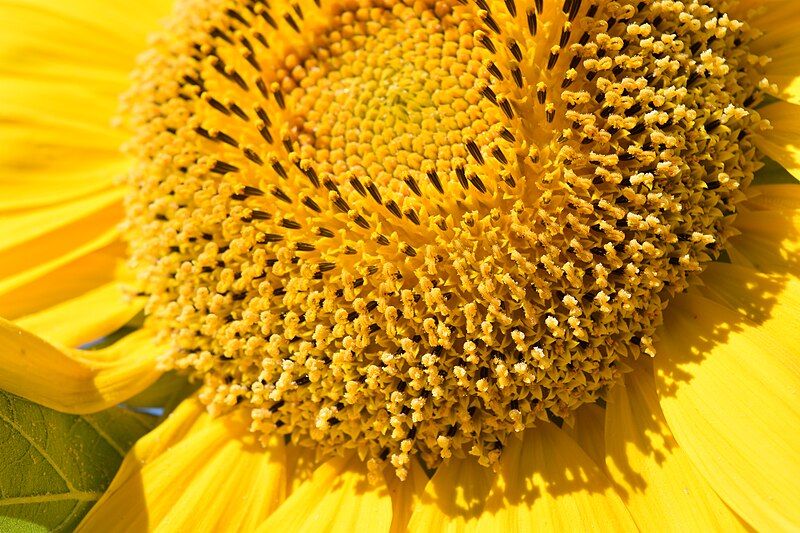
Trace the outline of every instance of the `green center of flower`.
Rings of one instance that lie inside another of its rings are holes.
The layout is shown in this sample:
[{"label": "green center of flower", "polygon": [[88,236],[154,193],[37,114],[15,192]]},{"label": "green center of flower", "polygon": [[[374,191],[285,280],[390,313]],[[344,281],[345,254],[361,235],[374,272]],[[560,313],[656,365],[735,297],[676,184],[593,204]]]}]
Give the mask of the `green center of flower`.
[{"label": "green center of flower", "polygon": [[582,404],[597,401],[619,378],[629,360],[654,353],[652,339],[668,300],[719,254],[744,187],[751,181],[757,158],[749,136],[760,120],[753,110],[760,99],[758,61],[748,51],[752,30],[720,11],[725,2],[535,0],[416,3],[388,0],[281,3],[197,0],[186,4],[141,64],[126,114],[137,135],[131,149],[138,162],[130,177],[127,231],[131,265],[149,298],[148,325],[162,332],[175,349],[163,363],[203,377],[202,400],[217,412],[244,402],[252,408],[253,430],[288,434],[295,443],[321,448],[327,454],[356,448],[376,471],[387,460],[402,478],[414,454],[431,467],[452,456],[476,455],[484,465],[495,462],[510,435],[549,417],[566,417]]}]

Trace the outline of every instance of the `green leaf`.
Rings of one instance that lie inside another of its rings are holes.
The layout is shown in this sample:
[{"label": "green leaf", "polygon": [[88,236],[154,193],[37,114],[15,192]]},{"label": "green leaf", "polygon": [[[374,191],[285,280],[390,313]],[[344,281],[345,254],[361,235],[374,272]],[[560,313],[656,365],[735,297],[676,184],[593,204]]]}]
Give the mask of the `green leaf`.
[{"label": "green leaf", "polygon": [[183,375],[172,371],[165,373],[151,386],[125,402],[125,406],[137,409],[155,409],[160,410],[164,419],[181,401],[193,393],[199,387],[199,383],[192,383]]},{"label": "green leaf", "polygon": [[71,531],[99,498],[114,476],[126,452],[140,436],[152,429],[156,418],[117,407],[100,413],[80,416],[64,414],[41,406],[0,390],[0,531]]},{"label": "green leaf", "polygon": [[757,171],[755,175],[754,184],[758,185],[775,184],[796,184],[798,180],[779,164],[772,159],[764,157],[762,160],[764,164],[764,167]]}]

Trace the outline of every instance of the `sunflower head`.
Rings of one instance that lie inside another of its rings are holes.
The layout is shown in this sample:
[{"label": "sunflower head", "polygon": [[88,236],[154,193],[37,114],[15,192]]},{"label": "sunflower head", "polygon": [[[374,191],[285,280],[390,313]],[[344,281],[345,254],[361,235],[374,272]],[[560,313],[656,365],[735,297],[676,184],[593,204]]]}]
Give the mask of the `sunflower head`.
[{"label": "sunflower head", "polygon": [[599,401],[637,356],[654,355],[653,334],[671,297],[721,252],[739,203],[758,165],[750,135],[762,125],[755,108],[762,101],[764,59],[748,51],[756,32],[724,13],[727,2],[537,0],[533,2],[499,1],[302,0],[297,2],[197,0],[184,3],[139,68],[125,111],[137,134],[129,149],[139,163],[129,177],[126,234],[140,290],[149,295],[148,323],[162,330],[174,349],[162,363],[203,377],[202,399],[216,412],[247,401],[254,431],[287,433],[293,442],[330,453],[353,448],[376,470],[388,460],[402,479],[414,454],[431,467],[452,456],[476,455],[484,465],[495,463],[509,436],[548,418],[567,418],[580,405]]}]

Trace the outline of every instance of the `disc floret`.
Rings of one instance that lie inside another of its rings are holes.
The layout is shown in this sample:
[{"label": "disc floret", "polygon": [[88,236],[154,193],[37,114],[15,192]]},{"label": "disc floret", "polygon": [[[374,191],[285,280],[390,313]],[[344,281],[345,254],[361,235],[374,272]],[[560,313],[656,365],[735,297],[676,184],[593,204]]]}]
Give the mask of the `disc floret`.
[{"label": "disc floret", "polygon": [[202,400],[215,412],[245,402],[252,408],[253,430],[280,434],[329,454],[354,448],[376,468],[388,461],[402,478],[415,455],[431,466],[470,453],[487,465],[495,462],[509,436],[548,418],[566,418],[582,404],[598,401],[635,357],[654,354],[652,338],[668,300],[719,254],[758,159],[749,137],[761,124],[755,108],[766,85],[748,46],[755,32],[723,11],[725,2],[539,0],[523,7],[513,0],[461,2],[331,1],[284,3],[196,0],[182,5],[171,26],[144,61],[126,105],[137,136],[130,150],[139,162],[129,181],[127,238],[141,290],[150,295],[148,324],[163,331],[174,349],[164,363],[203,376]]}]

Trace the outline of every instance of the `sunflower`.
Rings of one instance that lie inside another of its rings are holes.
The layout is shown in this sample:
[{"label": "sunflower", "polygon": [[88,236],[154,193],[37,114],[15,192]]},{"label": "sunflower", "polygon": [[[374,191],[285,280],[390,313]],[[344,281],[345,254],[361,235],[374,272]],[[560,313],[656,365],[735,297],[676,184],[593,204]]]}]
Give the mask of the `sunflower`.
[{"label": "sunflower", "polygon": [[[79,525],[79,530],[287,531],[768,530],[800,528],[800,265],[800,147],[800,4],[779,0],[196,0],[99,1],[2,0],[0,46],[0,389],[67,413],[95,413],[125,402],[171,370],[190,377],[200,387],[129,451],[111,485]],[[103,350],[80,349],[124,326],[131,332]]]}]

